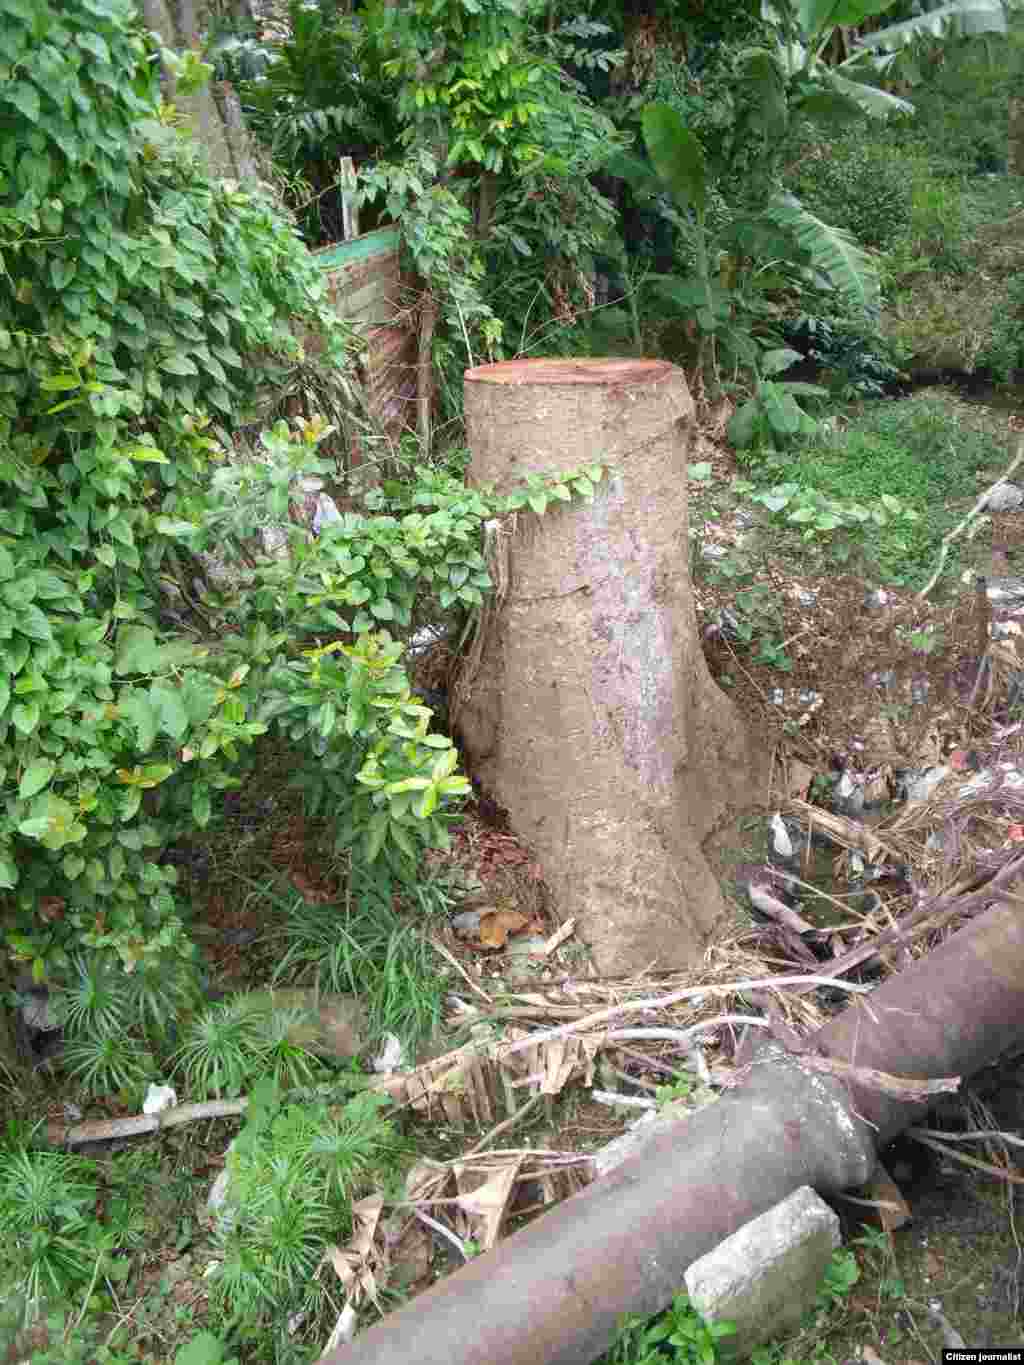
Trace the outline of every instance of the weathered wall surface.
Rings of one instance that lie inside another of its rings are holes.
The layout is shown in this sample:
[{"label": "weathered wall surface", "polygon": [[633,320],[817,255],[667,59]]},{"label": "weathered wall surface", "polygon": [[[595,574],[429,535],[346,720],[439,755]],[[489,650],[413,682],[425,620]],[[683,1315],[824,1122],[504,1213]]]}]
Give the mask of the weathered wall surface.
[{"label": "weathered wall surface", "polygon": [[371,408],[392,436],[415,426],[417,340],[413,312],[401,297],[408,282],[402,280],[399,265],[399,237],[397,228],[388,226],[321,250],[315,255],[327,275],[331,302],[340,316],[349,320],[368,342],[364,365],[364,381]]}]

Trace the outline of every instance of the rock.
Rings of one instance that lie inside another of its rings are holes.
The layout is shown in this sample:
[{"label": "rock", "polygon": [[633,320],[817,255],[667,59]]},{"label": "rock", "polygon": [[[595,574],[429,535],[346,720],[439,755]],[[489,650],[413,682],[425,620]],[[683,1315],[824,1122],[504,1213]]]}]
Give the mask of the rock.
[{"label": "rock", "polygon": [[61,1022],[57,1011],[51,1000],[49,992],[45,987],[35,987],[24,992],[19,998],[19,1008],[23,1022],[31,1030],[42,1033],[53,1032],[60,1028]]},{"label": "rock", "polygon": [[840,1246],[839,1219],[832,1209],[807,1185],[761,1215],[747,1223],[687,1269],[684,1281],[692,1305],[704,1319],[728,1321],[736,1325],[736,1333],[725,1339],[731,1353],[745,1359],[760,1344],[797,1327],[804,1313],[811,1308],[835,1250]]},{"label": "rock", "polygon": [[1024,491],[1014,484],[1001,480],[990,489],[985,505],[986,509],[993,512],[1003,512],[1013,510],[1021,506],[1024,501]]},{"label": "rock", "polygon": [[453,917],[451,923],[453,929],[460,938],[478,939],[482,910],[478,909],[461,912]]}]

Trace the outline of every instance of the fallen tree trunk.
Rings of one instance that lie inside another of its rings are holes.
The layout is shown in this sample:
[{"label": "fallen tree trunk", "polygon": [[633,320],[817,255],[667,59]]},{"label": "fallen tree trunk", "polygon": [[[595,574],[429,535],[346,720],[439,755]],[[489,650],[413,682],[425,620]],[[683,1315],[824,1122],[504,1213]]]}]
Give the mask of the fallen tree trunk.
[{"label": "fallen tree trunk", "polygon": [[[867,1182],[879,1147],[927,1111],[927,1101],[912,1102],[818,1073],[773,1044],[755,1061],[739,1085],[693,1116],[665,1128],[613,1172],[382,1320],[345,1349],[324,1356],[324,1365],[529,1365],[587,1365],[610,1344],[622,1313],[657,1313],[678,1293],[689,1265],[747,1222],[806,1184],[826,1197]],[[1024,1042],[1024,915],[1005,903],[987,912],[929,955],[852,1006],[810,1040],[817,1053],[862,1068],[926,1078],[970,1075]]]}]

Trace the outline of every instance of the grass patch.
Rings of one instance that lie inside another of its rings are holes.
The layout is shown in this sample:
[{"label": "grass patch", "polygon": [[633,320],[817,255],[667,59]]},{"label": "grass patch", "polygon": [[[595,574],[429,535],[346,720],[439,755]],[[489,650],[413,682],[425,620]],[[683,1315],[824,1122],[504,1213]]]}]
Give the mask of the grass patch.
[{"label": "grass patch", "polygon": [[270,878],[252,888],[266,923],[264,942],[274,948],[277,958],[272,981],[312,985],[325,992],[358,995],[367,1012],[369,1041],[376,1042],[391,1032],[412,1052],[440,1028],[448,975],[429,943],[429,922],[452,908],[454,898],[440,879],[426,879],[415,888],[401,891],[406,904],[397,905],[387,876],[353,871],[345,902],[312,903]]},{"label": "grass patch", "polygon": [[[853,552],[873,568],[882,581],[918,587],[934,568],[942,538],[962,516],[964,506],[978,494],[980,472],[1005,463],[1005,443],[964,418],[962,406],[932,394],[911,399],[867,404],[854,413],[847,428],[825,442],[813,441],[801,448],[762,461],[756,473],[759,482],[784,480],[836,500],[872,509],[887,494],[917,514],[916,522],[901,521],[882,526],[866,523],[854,533],[847,528],[832,535],[824,531],[807,532],[808,536],[838,560],[848,560]],[[959,566],[954,551],[948,564],[951,573]]]}]

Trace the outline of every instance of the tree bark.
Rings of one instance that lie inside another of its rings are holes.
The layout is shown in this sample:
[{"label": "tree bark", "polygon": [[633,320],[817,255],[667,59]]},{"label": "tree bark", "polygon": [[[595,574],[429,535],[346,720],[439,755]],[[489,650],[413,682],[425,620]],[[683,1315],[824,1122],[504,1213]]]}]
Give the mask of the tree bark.
[{"label": "tree bark", "polygon": [[[216,93],[210,83],[191,95],[178,95],[172,75],[164,73],[164,95],[191,118],[194,137],[204,147],[212,169],[220,176],[250,185],[257,173],[258,158],[244,124],[233,88],[225,82]],[[159,34],[165,46],[179,52],[199,47],[199,35],[207,10],[207,0],[138,0],[139,11],[146,26]]]},{"label": "tree bark", "polygon": [[1010,97],[1008,104],[1008,133],[1007,166],[1008,173],[1012,175],[1024,175],[1024,99],[1017,97]]},{"label": "tree bark", "polygon": [[616,359],[515,361],[472,369],[466,373],[465,412],[472,456],[470,480],[506,492],[531,473],[560,474],[594,462],[612,466],[593,503],[552,504],[541,518],[520,512],[514,535],[500,533],[492,573],[508,590],[455,683],[455,719],[471,771],[485,791],[508,811],[513,827],[536,852],[562,917],[574,917],[601,973],[613,976],[650,966],[679,967],[696,961],[727,910],[700,844],[724,819],[758,801],[766,775],[765,755],[746,735],[738,713],[708,674],[698,639],[688,568],[686,464],[694,407],[682,372],[664,361]]}]

